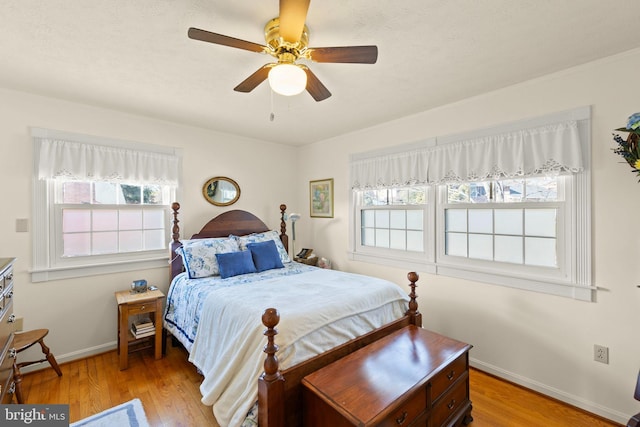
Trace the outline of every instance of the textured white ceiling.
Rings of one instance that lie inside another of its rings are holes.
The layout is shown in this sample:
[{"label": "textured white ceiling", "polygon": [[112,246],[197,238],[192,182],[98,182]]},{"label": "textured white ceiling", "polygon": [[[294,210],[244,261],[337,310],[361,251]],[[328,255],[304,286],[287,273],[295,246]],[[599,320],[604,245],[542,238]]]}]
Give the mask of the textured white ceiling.
[{"label": "textured white ceiling", "polygon": [[[278,0],[3,0],[0,21],[0,86],[6,87],[260,139],[294,145],[306,144],[425,110],[621,52],[640,47],[636,0],[348,0],[312,0],[307,19],[311,47],[341,46],[375,44],[380,50],[377,64],[307,64],[334,95],[318,104],[306,93],[293,97],[273,96],[266,81],[249,94],[233,92],[234,87],[273,57],[188,39],[187,28],[196,27],[264,45],[263,24],[278,14]],[[268,120],[273,108],[275,121]]]}]

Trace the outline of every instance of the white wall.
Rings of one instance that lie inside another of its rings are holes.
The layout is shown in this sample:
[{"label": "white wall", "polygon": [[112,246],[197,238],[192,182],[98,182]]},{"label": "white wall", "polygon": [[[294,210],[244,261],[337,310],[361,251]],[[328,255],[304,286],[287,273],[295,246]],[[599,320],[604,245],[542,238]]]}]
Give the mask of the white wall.
[{"label": "white wall", "polygon": [[[169,267],[150,270],[46,282],[32,283],[30,279],[32,233],[16,233],[16,218],[31,218],[32,148],[29,127],[33,126],[116,139],[183,148],[184,165],[180,223],[184,237],[196,233],[205,222],[226,209],[209,204],[202,196],[202,185],[211,177],[221,175],[235,179],[241,187],[241,198],[232,208],[249,210],[261,218],[272,228],[279,229],[280,203],[291,203],[293,191],[288,183],[298,181],[290,165],[294,164],[296,150],[291,147],[219,133],[23,93],[0,89],[0,144],[3,166],[0,170],[3,202],[0,214],[1,257],[16,257],[14,312],[24,318],[24,329],[49,328],[50,333],[46,340],[59,362],[115,348],[117,335],[115,291],[128,289],[132,280],[143,278],[167,291],[169,282]],[[38,356],[39,350],[30,354]]]},{"label": "white wall", "polygon": [[[319,255],[332,259],[334,266],[343,270],[381,276],[404,285],[407,271],[348,260],[348,154],[415,141],[429,137],[449,135],[588,105],[592,106],[592,213],[594,279],[598,287],[597,302],[591,303],[481,283],[425,274],[421,274],[418,291],[424,326],[474,345],[471,355],[473,365],[624,424],[640,407],[632,397],[640,362],[640,349],[638,312],[640,304],[640,235],[636,219],[640,210],[640,182],[613,152],[612,131],[626,124],[627,116],[640,110],[635,84],[640,63],[640,51],[637,50],[450,105],[301,148],[300,178],[306,181],[325,178],[335,178],[335,219],[308,218],[308,209],[300,209],[305,215],[298,224],[298,246],[313,247]],[[593,344],[609,346],[611,362],[607,365],[593,361]],[[307,187],[299,189],[298,200],[308,199]]]}]

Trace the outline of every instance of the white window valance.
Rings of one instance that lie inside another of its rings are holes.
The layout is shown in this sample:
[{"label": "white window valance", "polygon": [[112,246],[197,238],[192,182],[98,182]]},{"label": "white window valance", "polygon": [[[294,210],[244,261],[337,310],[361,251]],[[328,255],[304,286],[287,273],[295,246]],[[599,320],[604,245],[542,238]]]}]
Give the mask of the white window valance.
[{"label": "white window valance", "polygon": [[70,141],[48,138],[40,138],[39,179],[66,179],[88,181],[97,181],[106,180],[110,181],[168,185],[178,185],[180,157],[174,154],[165,153],[120,147]]},{"label": "white window valance", "polygon": [[350,164],[351,184],[352,189],[386,188],[418,184],[435,184],[451,182],[480,181],[491,179],[577,173],[583,171],[582,148],[580,125],[578,120],[565,121],[515,129],[499,132],[483,130],[477,136],[473,134],[442,138],[435,138],[421,146],[414,144],[405,148],[399,147],[392,152],[366,153],[352,156]]}]

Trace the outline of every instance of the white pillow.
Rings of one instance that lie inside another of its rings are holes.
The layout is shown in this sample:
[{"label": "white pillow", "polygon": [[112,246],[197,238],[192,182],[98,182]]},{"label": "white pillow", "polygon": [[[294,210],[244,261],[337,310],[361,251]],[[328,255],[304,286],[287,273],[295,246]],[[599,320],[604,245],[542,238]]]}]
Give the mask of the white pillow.
[{"label": "white pillow", "polygon": [[252,243],[257,243],[272,240],[275,242],[278,253],[282,262],[283,263],[287,263],[292,262],[281,240],[277,231],[273,230],[262,233],[254,233],[249,235],[241,236],[235,236],[239,244],[240,250],[247,250],[247,244]]},{"label": "white pillow", "polygon": [[240,250],[237,239],[231,237],[217,238],[187,240],[182,241],[182,246],[175,251],[182,256],[183,264],[190,278],[201,278],[220,274],[216,254],[223,253],[235,252]]}]

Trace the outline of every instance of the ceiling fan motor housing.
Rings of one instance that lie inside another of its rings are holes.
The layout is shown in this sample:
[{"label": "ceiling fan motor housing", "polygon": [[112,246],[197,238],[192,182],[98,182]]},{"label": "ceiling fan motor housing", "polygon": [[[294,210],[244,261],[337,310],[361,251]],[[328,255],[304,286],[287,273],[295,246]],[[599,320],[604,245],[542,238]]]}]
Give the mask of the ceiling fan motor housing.
[{"label": "ceiling fan motor housing", "polygon": [[266,23],[264,30],[266,44],[273,50],[271,54],[277,58],[280,63],[294,63],[297,59],[301,57],[303,52],[307,49],[309,38],[309,32],[308,28],[305,24],[302,33],[299,39],[296,43],[290,43],[283,40],[280,35],[280,20],[277,16]]}]

